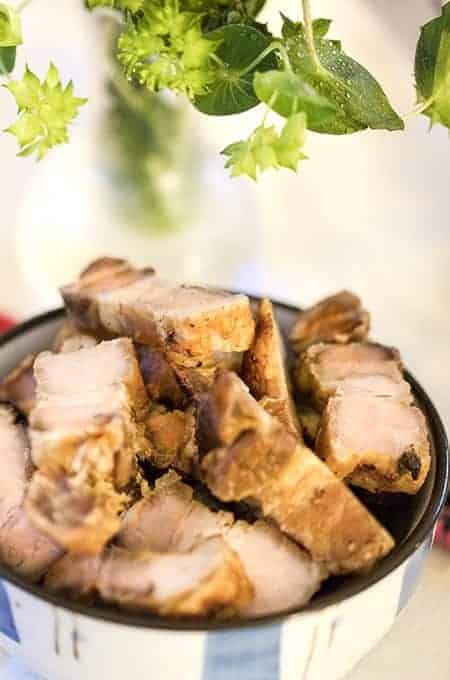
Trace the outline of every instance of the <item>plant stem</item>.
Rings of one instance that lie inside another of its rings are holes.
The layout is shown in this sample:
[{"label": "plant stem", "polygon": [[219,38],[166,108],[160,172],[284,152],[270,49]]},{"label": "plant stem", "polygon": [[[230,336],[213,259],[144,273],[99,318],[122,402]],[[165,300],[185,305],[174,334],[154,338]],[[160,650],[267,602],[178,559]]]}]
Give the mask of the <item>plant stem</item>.
[{"label": "plant stem", "polygon": [[282,44],[278,41],[274,41],[267,46],[249,65],[239,72],[240,77],[244,76],[251,71],[273,51],[277,50],[281,53],[286,70],[292,70],[290,65],[289,58],[287,54],[286,50]]},{"label": "plant stem", "polygon": [[433,96],[422,102],[418,104],[411,110],[407,113],[402,116],[404,120],[405,119],[422,113],[433,104],[435,97]]},{"label": "plant stem", "polygon": [[31,4],[32,0],[22,0],[17,6],[16,8],[18,13],[21,13],[27,6]]},{"label": "plant stem", "polygon": [[310,0],[302,0],[303,15],[305,31],[305,36],[307,48],[312,62],[317,69],[322,69],[321,64],[316,51],[314,39],[313,26],[312,16],[311,11]]}]

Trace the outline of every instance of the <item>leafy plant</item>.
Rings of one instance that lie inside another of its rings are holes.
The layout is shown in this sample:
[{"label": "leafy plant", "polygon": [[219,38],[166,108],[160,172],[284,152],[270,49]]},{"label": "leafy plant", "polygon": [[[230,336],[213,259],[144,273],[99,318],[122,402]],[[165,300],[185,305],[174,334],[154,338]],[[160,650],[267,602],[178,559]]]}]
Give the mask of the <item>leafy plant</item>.
[{"label": "leafy plant", "polygon": [[[396,112],[378,81],[365,67],[345,52],[339,40],[330,38],[331,20],[322,18],[312,19],[310,0],[301,0],[303,15],[301,22],[284,16],[281,35],[275,35],[258,18],[266,0],[84,0],[88,11],[104,7],[115,10],[121,24],[116,53],[117,61],[125,76],[133,85],[154,93],[166,89],[186,97],[201,113],[217,116],[239,114],[263,103],[263,122],[243,140],[227,147],[224,151],[232,176],[247,175],[253,179],[268,168],[295,168],[304,157],[305,129],[322,134],[352,134],[366,129],[396,131],[404,130],[405,119]],[[34,153],[41,159],[54,145],[67,141],[68,129],[84,100],[74,97],[71,83],[63,90],[55,67],[51,67],[46,79],[42,83],[27,69],[21,80],[8,82],[15,67],[16,50],[22,41],[20,13],[31,0],[23,0],[18,6],[0,2],[0,75],[18,103],[19,119],[7,129],[17,137],[22,154]],[[421,28],[415,60],[417,102],[412,113],[427,115],[432,124],[439,123],[450,128],[450,2],[446,2],[439,15]],[[267,124],[267,117],[276,114],[284,119],[283,124]]]}]

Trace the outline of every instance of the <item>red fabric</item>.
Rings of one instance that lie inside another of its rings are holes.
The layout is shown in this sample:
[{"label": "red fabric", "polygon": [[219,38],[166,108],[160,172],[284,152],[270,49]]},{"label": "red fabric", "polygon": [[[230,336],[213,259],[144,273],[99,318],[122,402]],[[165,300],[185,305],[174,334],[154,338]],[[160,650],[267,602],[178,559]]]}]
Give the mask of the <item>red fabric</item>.
[{"label": "red fabric", "polygon": [[14,320],[10,317],[5,315],[0,314],[0,334],[5,332],[12,328],[15,324]]}]

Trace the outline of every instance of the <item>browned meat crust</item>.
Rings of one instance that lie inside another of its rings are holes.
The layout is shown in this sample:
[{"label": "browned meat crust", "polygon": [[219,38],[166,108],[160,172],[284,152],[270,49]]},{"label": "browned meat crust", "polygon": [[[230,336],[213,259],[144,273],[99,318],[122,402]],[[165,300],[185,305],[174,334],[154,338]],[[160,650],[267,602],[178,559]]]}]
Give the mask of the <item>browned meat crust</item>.
[{"label": "browned meat crust", "polygon": [[[205,480],[212,492],[222,501],[246,501],[257,505],[265,516],[275,521],[282,530],[307,549],[315,561],[324,564],[331,573],[343,573],[368,569],[393,548],[393,539],[369,512],[315,454],[284,429],[282,425],[266,414],[254,400],[248,418],[244,407],[251,399],[242,383],[240,404],[244,428],[236,427],[236,410],[216,411],[217,393],[222,391],[223,380],[213,387],[211,395],[213,418],[209,418],[206,429],[210,431],[213,422],[216,443],[221,437],[223,445],[205,456],[202,465]],[[230,374],[228,381],[235,382],[235,392],[239,386],[239,377]],[[202,413],[209,415],[208,404],[204,404]],[[261,413],[259,423],[254,413],[259,409]]]},{"label": "browned meat crust", "polygon": [[362,341],[367,339],[370,328],[370,315],[363,307],[360,298],[345,290],[322,300],[310,308],[300,312],[289,336],[292,347],[298,353],[302,351],[308,346],[319,342],[340,343],[347,343],[351,341]]},{"label": "browned meat crust", "polygon": [[280,419],[290,432],[296,435],[301,435],[301,428],[293,401],[290,381],[285,361],[285,351],[282,338],[274,315],[273,306],[270,300],[264,298],[259,304],[255,335],[252,345],[245,354],[241,374],[242,378],[249,388],[251,393],[271,415]]},{"label": "browned meat crust", "polygon": [[150,446],[145,458],[151,461],[155,466],[163,469],[171,466],[185,473],[192,474],[196,467],[198,456],[198,449],[196,441],[196,419],[193,407],[189,407],[186,411],[168,411],[163,408],[155,408],[146,420],[146,433],[149,440]]}]

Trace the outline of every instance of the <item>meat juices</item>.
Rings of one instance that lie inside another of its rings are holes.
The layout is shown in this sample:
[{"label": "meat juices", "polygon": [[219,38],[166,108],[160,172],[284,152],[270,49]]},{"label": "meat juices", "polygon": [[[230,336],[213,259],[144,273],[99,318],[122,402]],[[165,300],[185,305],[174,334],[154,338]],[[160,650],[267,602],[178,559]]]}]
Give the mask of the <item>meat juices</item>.
[{"label": "meat juices", "polygon": [[2,475],[0,479],[0,561],[15,570],[19,574],[37,582],[53,563],[61,557],[63,551],[52,541],[30,523],[23,509],[23,503],[29,481],[33,473],[33,467],[30,457],[29,444],[24,427],[17,419],[17,415],[11,407],[0,404],[0,454],[2,461]]},{"label": "meat juices", "polygon": [[30,418],[33,463],[40,469],[35,474],[29,488],[26,505],[29,516],[35,525],[69,550],[89,554],[97,553],[119,528],[119,513],[128,499],[124,491],[134,475],[136,456],[145,453],[148,445],[144,435],[144,420],[147,414],[148,400],[131,340],[120,339],[101,343],[95,347],[64,354],[43,353],[36,360],[37,403]]},{"label": "meat juices", "polygon": [[278,418],[294,435],[301,435],[301,429],[292,395],[292,390],[289,376],[286,366],[286,353],[281,335],[274,315],[273,306],[270,300],[264,298],[259,305],[255,335],[252,345],[245,354],[241,374],[242,378],[249,388],[252,394],[270,414]]},{"label": "meat juices", "polygon": [[[248,393],[247,388],[235,374],[226,374],[218,377],[208,399],[203,403],[200,418],[205,420],[200,425],[207,433],[203,440],[222,444],[205,455],[202,464],[204,478],[211,491],[222,501],[245,501],[257,506],[265,516],[276,522],[280,529],[308,550],[314,560],[323,565],[331,573],[344,573],[368,569],[391,550],[394,544],[390,535],[346,487],[313,452],[264,411]],[[228,401],[227,409],[219,407]],[[238,427],[239,419],[243,424],[242,429]]]},{"label": "meat juices", "polygon": [[[169,472],[157,482],[155,490],[129,510],[126,514],[117,541],[119,545],[129,550],[182,551],[189,550],[199,542],[214,536],[221,536],[240,559],[255,591],[252,601],[240,607],[240,613],[247,616],[266,614],[305,604],[318,589],[326,574],[325,570],[313,562],[307,553],[281,533],[276,527],[264,521],[258,521],[254,524],[242,521],[236,521],[230,512],[215,512],[193,498],[192,488],[181,482],[177,475]],[[263,559],[264,555],[270,556],[270,560]]]},{"label": "meat juices", "polygon": [[324,299],[310,308],[300,312],[289,336],[290,342],[295,352],[300,353],[308,346],[319,342],[340,343],[346,344],[351,341],[361,341],[367,339],[370,328],[370,315],[363,307],[360,298],[346,290]]}]

